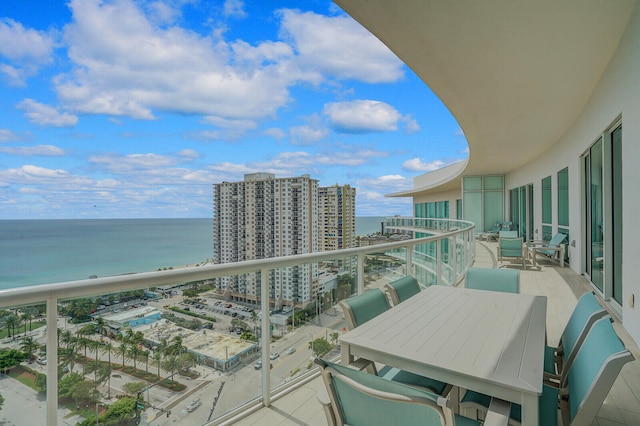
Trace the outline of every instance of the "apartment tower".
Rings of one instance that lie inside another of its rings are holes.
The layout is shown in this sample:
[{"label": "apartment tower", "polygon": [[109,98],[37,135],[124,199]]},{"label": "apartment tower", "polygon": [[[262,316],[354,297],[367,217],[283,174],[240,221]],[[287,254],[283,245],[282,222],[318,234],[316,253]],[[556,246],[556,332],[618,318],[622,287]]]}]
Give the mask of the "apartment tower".
[{"label": "apartment tower", "polygon": [[[299,177],[279,178],[269,173],[246,174],[243,182],[224,182],[214,185],[214,250],[216,263],[224,263],[308,253],[319,251],[318,222],[318,181],[304,175]],[[309,302],[312,297],[312,284],[317,276],[317,265],[302,265],[269,272],[269,292],[271,303],[277,307],[287,304]],[[241,276],[218,278],[215,285],[231,300],[253,303],[258,303],[260,294],[260,273],[254,273]]]}]

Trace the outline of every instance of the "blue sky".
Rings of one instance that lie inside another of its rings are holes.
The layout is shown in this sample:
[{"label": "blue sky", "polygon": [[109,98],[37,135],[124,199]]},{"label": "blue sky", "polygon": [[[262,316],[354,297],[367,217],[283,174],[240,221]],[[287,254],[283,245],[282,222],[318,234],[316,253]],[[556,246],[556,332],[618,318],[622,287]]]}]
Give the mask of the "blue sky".
[{"label": "blue sky", "polygon": [[390,193],[412,188],[413,177],[467,157],[467,143],[458,124],[434,94],[380,42],[330,1],[82,0],[9,0],[0,2],[0,219],[31,218],[99,218],[212,217],[212,183],[242,180],[245,173],[270,172],[282,177],[309,174],[323,185],[348,184],[357,188],[357,216],[411,215],[411,199],[384,197]]}]

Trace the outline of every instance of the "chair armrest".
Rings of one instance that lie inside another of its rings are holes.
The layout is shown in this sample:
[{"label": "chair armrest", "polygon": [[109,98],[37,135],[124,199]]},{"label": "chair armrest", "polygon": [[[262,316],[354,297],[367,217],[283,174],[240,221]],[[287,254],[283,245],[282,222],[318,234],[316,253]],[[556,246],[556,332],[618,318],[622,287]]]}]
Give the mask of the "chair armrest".
[{"label": "chair armrest", "polygon": [[485,418],[484,425],[487,426],[504,426],[508,425],[511,407],[511,403],[494,397],[492,397],[490,405]]},{"label": "chair armrest", "polygon": [[323,385],[318,389],[317,394],[317,398],[323,408],[327,422],[328,426],[336,426],[336,421],[335,416],[333,412],[333,408],[331,405],[331,401],[329,395],[325,386]]}]

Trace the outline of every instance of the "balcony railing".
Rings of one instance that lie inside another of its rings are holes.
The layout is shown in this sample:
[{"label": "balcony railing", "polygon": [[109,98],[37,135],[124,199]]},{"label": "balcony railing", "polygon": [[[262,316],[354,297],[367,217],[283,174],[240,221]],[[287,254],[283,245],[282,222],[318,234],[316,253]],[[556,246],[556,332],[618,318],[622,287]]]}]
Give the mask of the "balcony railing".
[{"label": "balcony railing", "polygon": [[[0,309],[46,303],[46,341],[47,363],[46,367],[47,425],[57,425],[58,393],[58,366],[57,335],[58,303],[66,300],[134,290],[158,287],[251,273],[260,272],[260,312],[270,312],[270,270],[305,264],[329,263],[350,258],[356,258],[356,294],[361,294],[365,287],[365,256],[384,253],[399,259],[404,252],[404,264],[391,268],[391,275],[414,274],[423,285],[452,285],[462,278],[467,266],[472,264],[475,254],[475,229],[473,223],[457,220],[405,218],[395,217],[386,220],[385,227],[389,231],[415,235],[430,235],[425,237],[405,239],[357,248],[248,261],[159,271],[9,289],[0,291]],[[262,389],[260,399],[262,405],[269,406],[273,395],[269,368],[262,368],[261,373]],[[270,315],[261,315],[261,342],[270,342]],[[269,366],[269,344],[263,344],[260,357],[263,366]],[[314,302],[314,296],[307,302]],[[274,390],[281,393],[283,389]]]}]

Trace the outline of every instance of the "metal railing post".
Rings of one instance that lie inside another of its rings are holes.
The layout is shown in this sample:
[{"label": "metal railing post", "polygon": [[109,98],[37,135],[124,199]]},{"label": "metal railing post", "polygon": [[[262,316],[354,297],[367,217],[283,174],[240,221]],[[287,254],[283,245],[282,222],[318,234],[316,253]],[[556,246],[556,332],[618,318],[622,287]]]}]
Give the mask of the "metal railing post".
[{"label": "metal railing post", "polygon": [[57,299],[48,299],[46,303],[46,328],[47,332],[46,349],[47,364],[46,368],[47,374],[46,389],[47,425],[52,426],[57,426],[58,390],[58,376],[57,372],[58,362],[57,335]]},{"label": "metal railing post", "polygon": [[261,309],[262,313],[261,330],[261,337],[262,343],[260,359],[262,360],[262,393],[263,403],[266,408],[270,406],[271,393],[270,378],[270,361],[269,357],[270,341],[270,316],[269,293],[269,269],[263,268],[260,270],[261,276]]},{"label": "metal railing post", "polygon": [[357,256],[357,294],[363,294],[364,290],[364,257],[365,257],[364,253],[360,252],[359,252]]},{"label": "metal railing post", "polygon": [[435,240],[436,246],[436,285],[442,285],[442,264],[441,243],[442,239]]}]

